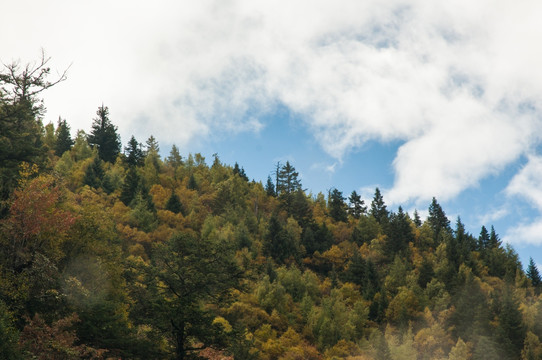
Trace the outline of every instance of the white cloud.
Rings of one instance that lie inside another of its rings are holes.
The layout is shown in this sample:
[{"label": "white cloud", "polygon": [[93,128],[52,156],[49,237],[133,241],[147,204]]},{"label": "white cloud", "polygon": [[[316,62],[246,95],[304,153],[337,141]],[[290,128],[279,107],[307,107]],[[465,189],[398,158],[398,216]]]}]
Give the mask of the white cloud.
[{"label": "white cloud", "polygon": [[512,179],[506,189],[506,194],[509,196],[518,196],[528,201],[539,210],[542,211],[542,184],[540,180],[542,179],[542,157],[534,155],[529,156],[526,164]]},{"label": "white cloud", "polygon": [[538,17],[542,4],[536,1],[513,2],[481,0],[476,2],[461,0],[447,3],[417,0],[322,1],[272,2],[246,0],[182,2],[166,1],[98,1],[84,3],[62,0],[48,2],[24,0],[9,3],[8,15],[0,24],[1,39],[2,61],[7,62],[13,57],[33,59],[42,45],[61,68],[73,61],[68,81],[47,92],[48,119],[55,120],[61,114],[76,128],[89,129],[96,108],[103,102],[110,107],[112,118],[124,135],[146,136],[151,133],[162,141],[183,145],[217,131],[229,133],[260,130],[264,125],[257,118],[281,103],[302,119],[326,152],[338,159],[370,140],[384,141],[399,140],[404,142],[394,159],[395,183],[385,196],[390,203],[428,201],[433,195],[442,200],[451,199],[466,188],[477,186],[480,180],[501,170],[540,141],[541,122],[537,112],[541,105],[542,83],[542,49],[537,46],[542,29]]},{"label": "white cloud", "polygon": [[515,227],[509,228],[503,237],[503,242],[508,243],[514,245],[525,244],[538,245],[542,245],[542,219],[538,219],[532,223],[526,224],[521,224]]}]

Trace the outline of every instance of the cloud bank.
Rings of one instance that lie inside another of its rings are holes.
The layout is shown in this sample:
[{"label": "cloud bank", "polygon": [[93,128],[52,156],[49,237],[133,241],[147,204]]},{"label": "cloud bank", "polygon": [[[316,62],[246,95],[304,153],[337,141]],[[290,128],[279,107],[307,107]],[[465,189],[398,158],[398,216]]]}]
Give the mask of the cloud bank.
[{"label": "cloud bank", "polygon": [[461,0],[448,3],[416,0],[318,1],[264,1],[244,0],[183,2],[99,1],[84,4],[68,1],[39,2],[24,0],[11,5],[11,20],[0,25],[3,34],[25,18],[28,27],[21,26],[17,38],[1,38],[3,62],[7,53],[31,59],[41,45],[60,62],[73,63],[68,82],[49,92],[46,100],[52,120],[60,114],[77,127],[87,129],[98,105],[105,102],[123,133],[145,136],[151,133],[162,141],[183,145],[216,132],[234,133],[259,131],[266,125],[257,119],[280,105],[288,107],[311,132],[326,152],[339,160],[368,141],[398,141],[402,144],[393,163],[396,181],[385,197],[390,203],[428,201],[433,195],[442,200],[450,199],[528,153],[540,142],[542,78],[542,51],[539,46],[542,29],[538,17],[542,4],[536,1],[506,2]]}]

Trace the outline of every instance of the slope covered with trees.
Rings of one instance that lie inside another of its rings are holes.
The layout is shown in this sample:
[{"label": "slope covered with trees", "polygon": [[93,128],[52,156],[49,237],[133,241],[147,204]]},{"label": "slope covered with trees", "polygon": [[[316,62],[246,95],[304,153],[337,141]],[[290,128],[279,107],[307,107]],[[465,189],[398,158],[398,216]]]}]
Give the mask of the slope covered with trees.
[{"label": "slope covered with trees", "polygon": [[525,272],[513,248],[503,245],[493,227],[482,227],[479,234],[469,234],[459,218],[452,224],[436,199],[430,203],[427,220],[399,209],[389,209],[379,189],[367,205],[354,190],[347,198],[340,189],[332,189],[328,195],[307,193],[292,163],[278,164],[265,184],[252,180],[239,163],[232,166],[222,163],[217,155],[208,162],[200,153],[183,156],[175,145],[164,159],[160,156],[158,141],[151,135],[144,145],[133,136],[121,153],[120,137],[105,105],[99,106],[95,120],[89,113],[90,135],[80,129],[72,140],[67,120],[59,120],[57,126],[41,124],[37,93],[18,94],[5,73],[0,79],[0,173],[2,177],[0,243],[0,358],[76,359],[85,358],[165,359],[214,358],[262,359],[542,359],[542,279],[533,260]]}]

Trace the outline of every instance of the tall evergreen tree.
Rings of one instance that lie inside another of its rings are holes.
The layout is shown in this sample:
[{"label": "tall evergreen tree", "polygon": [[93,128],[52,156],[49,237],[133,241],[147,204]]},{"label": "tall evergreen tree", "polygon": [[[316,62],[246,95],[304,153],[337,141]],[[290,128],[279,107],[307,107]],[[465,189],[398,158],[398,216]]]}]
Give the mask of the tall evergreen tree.
[{"label": "tall evergreen tree", "polygon": [[370,215],[376,219],[378,223],[382,224],[384,222],[388,220],[389,213],[386,206],[382,195],[378,187],[375,190],[374,198],[371,203]]},{"label": "tall evergreen tree", "polygon": [[494,226],[491,226],[491,227],[488,244],[488,248],[492,249],[497,248],[501,246],[501,241],[495,231]]},{"label": "tall evergreen tree", "polygon": [[146,155],[153,152],[159,155],[160,149],[158,142],[153,135],[149,135],[151,136],[147,139],[146,144],[145,155]]},{"label": "tall evergreen tree", "polygon": [[299,174],[291,164],[287,161],[285,165],[281,167],[278,172],[277,177],[276,192],[284,207],[289,214],[292,209],[293,194],[299,189],[302,189],[301,183],[298,178]]},{"label": "tall evergreen tree", "polygon": [[440,205],[437,201],[435,197],[433,197],[431,205],[429,207],[429,214],[428,221],[433,231],[434,237],[436,241],[440,241],[440,236],[446,233],[451,233],[450,221],[447,217],[444,211]]},{"label": "tall evergreen tree", "polygon": [[359,196],[355,190],[354,189],[348,199],[349,201],[349,205],[348,212],[353,218],[358,219],[366,212],[367,208],[364,203],[364,200],[362,200],[360,194]]},{"label": "tall evergreen tree", "polygon": [[97,148],[99,156],[104,161],[113,163],[121,150],[121,145],[120,136],[117,132],[117,127],[110,122],[109,115],[109,109],[102,104],[96,112],[97,116],[93,121],[91,132],[88,137],[88,141],[90,145]]},{"label": "tall evergreen tree", "polygon": [[130,167],[127,172],[122,186],[121,193],[119,198],[125,205],[129,206],[132,201],[135,197],[137,193],[140,181],[140,178],[135,167]]},{"label": "tall evergreen tree", "polygon": [[236,161],[234,166],[233,173],[233,174],[238,176],[246,181],[249,181],[249,179],[245,172],[245,171],[241,166],[241,169]]},{"label": "tall evergreen tree", "polygon": [[329,193],[328,207],[330,216],[336,221],[347,222],[347,208],[344,202],[345,198],[343,197],[342,192],[335,188]]},{"label": "tall evergreen tree", "polygon": [[64,120],[59,117],[58,123],[55,132],[56,137],[55,150],[55,154],[60,157],[65,151],[69,151],[74,144],[74,140],[71,137],[70,132],[70,128],[65,119]]},{"label": "tall evergreen tree", "polygon": [[489,234],[485,226],[482,226],[480,234],[478,240],[478,250],[481,251],[485,250],[488,247],[490,238],[489,235]]},{"label": "tall evergreen tree", "polygon": [[529,279],[531,280],[532,286],[538,289],[542,284],[542,278],[538,270],[538,269],[533,260],[530,256],[529,264],[527,268],[526,274]]},{"label": "tall evergreen tree", "polygon": [[276,196],[275,187],[273,182],[270,176],[268,176],[267,182],[265,188],[266,194],[269,196],[275,197]]},{"label": "tall evergreen tree", "polygon": [[391,259],[394,255],[407,249],[409,242],[414,242],[414,235],[411,228],[409,219],[406,213],[403,212],[402,207],[399,206],[398,213],[392,213],[389,218],[389,226],[387,227],[386,252]]},{"label": "tall evergreen tree", "polygon": [[143,164],[143,160],[144,156],[141,144],[137,141],[133,135],[125,148],[126,162],[129,166],[139,166]]},{"label": "tall evergreen tree", "polygon": [[422,225],[422,221],[419,214],[417,210],[415,208],[414,212],[413,217],[414,215],[413,221],[416,226],[416,227],[420,227]]},{"label": "tall evergreen tree", "polygon": [[177,214],[178,213],[183,213],[184,215],[184,209],[182,204],[178,196],[178,194],[177,196],[174,190],[171,195],[168,199],[165,206],[165,209]]},{"label": "tall evergreen tree", "polygon": [[105,174],[102,165],[102,161],[96,153],[93,161],[87,168],[83,179],[83,183],[93,188],[97,189],[101,187]]}]

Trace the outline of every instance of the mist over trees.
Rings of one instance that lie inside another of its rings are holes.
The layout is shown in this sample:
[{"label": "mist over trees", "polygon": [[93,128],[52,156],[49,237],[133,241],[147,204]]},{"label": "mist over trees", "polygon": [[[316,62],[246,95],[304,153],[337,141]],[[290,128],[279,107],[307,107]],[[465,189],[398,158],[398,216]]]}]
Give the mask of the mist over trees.
[{"label": "mist over trees", "polygon": [[277,164],[263,181],[250,180],[250,170],[237,163],[228,166],[215,154],[209,165],[204,157],[173,145],[165,158],[161,157],[159,140],[150,135],[142,144],[133,135],[123,148],[107,105],[99,106],[94,119],[89,113],[89,133],[78,129],[73,138],[67,118],[42,126],[43,104],[37,95],[64,78],[48,82],[47,58],[23,68],[17,64],[6,67],[0,74],[0,175],[2,179],[0,231],[0,359],[193,359],[197,358],[282,359],[542,359],[542,279],[534,258],[524,270],[514,249],[502,243],[493,226],[482,226],[478,235],[469,234],[459,217],[452,223],[435,197],[428,206],[428,217],[389,207],[378,187],[372,199],[362,199],[358,192],[332,188],[327,195],[308,193],[293,163]]}]

